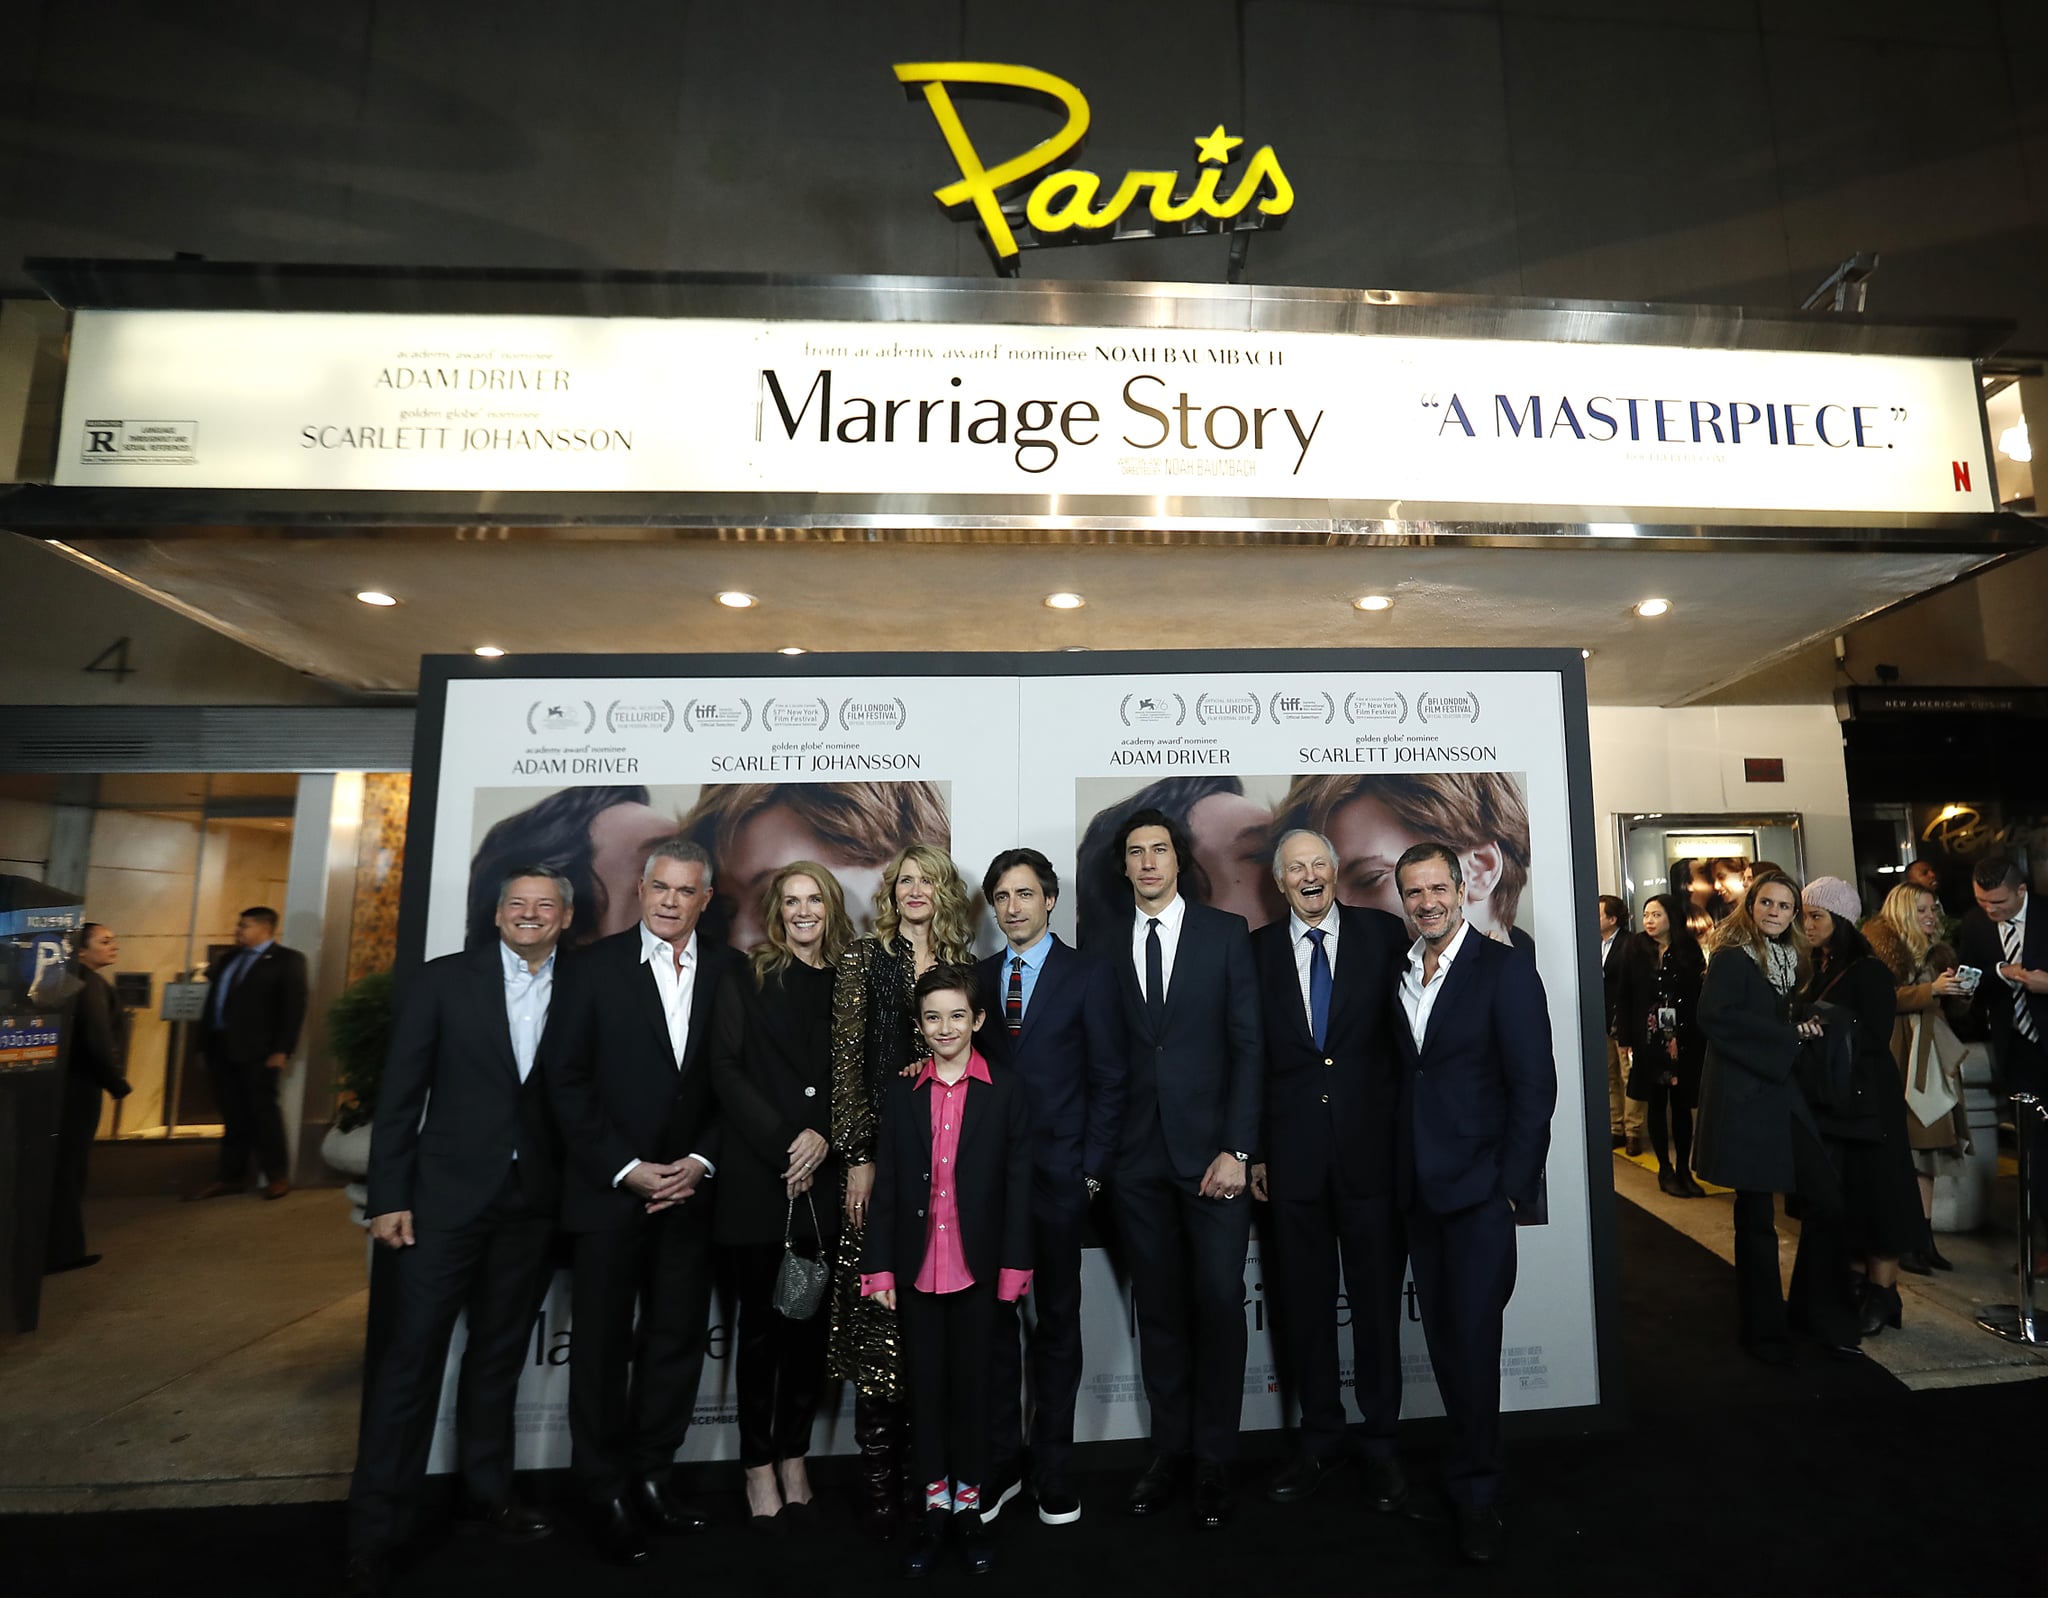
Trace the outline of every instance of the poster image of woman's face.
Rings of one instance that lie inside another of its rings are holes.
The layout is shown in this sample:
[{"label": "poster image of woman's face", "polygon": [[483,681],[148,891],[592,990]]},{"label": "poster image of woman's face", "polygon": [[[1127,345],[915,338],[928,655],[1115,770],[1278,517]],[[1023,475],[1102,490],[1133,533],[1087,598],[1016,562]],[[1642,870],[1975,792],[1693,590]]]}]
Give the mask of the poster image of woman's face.
[{"label": "poster image of woman's face", "polygon": [[649,854],[657,843],[676,834],[676,819],[644,803],[625,802],[603,810],[591,819],[589,830],[591,872],[603,895],[604,909],[590,938],[609,936],[632,927],[640,918],[637,888]]},{"label": "poster image of woman's face", "polygon": [[882,877],[882,866],[851,863],[787,804],[770,804],[740,824],[718,862],[717,894],[727,902],[731,915],[729,942],[738,949],[751,950],[765,938],[760,901],[763,884],[790,860],[809,859],[828,867],[840,882],[857,936],[873,931],[873,897]]},{"label": "poster image of woman's face", "polygon": [[[1394,866],[1406,848],[1427,841],[1397,818],[1383,802],[1367,794],[1342,803],[1331,815],[1329,837],[1340,858],[1340,903],[1385,910],[1398,916],[1404,913],[1394,881]],[[1500,879],[1503,854],[1499,844],[1491,842],[1460,852],[1459,861],[1464,878],[1466,919],[1485,935],[1505,941],[1508,931],[1494,914],[1490,899]]]}]

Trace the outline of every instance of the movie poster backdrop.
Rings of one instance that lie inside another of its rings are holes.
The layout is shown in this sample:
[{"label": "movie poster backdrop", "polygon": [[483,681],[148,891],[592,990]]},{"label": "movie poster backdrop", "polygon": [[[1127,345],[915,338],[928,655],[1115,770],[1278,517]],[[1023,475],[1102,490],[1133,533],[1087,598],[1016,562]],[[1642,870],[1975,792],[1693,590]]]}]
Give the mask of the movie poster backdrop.
[{"label": "movie poster backdrop", "polygon": [[[1224,652],[1093,656],[1086,671],[1040,656],[813,657],[769,664],[730,657],[530,657],[495,668],[431,658],[424,667],[413,833],[428,867],[408,881],[406,958],[440,955],[492,937],[496,885],[507,867],[537,859],[560,862],[576,888],[574,946],[635,923],[634,884],[655,841],[688,834],[713,853],[717,891],[701,933],[749,949],[760,938],[759,886],[789,859],[816,858],[839,876],[859,931],[870,930],[881,867],[911,841],[946,846],[972,886],[995,853],[1020,843],[1044,850],[1062,878],[1053,930],[1112,959],[1127,946],[1131,900],[1111,844],[1123,816],[1151,804],[1185,822],[1196,856],[1182,891],[1262,925],[1287,913],[1269,871],[1274,839],[1294,825],[1325,832],[1340,855],[1340,900],[1399,912],[1392,863],[1411,842],[1442,836],[1460,850],[1474,929],[1519,947],[1538,964],[1549,1000],[1559,1082],[1544,1207],[1524,1229],[1502,1360],[1502,1403],[1508,1411],[1597,1407],[1602,1379],[1596,1224],[1585,1107],[1588,953],[1574,840],[1591,836],[1572,804],[1587,791],[1582,676],[1568,652]],[[1106,1202],[1083,1266],[1084,1378],[1075,1433],[1080,1442],[1142,1436],[1147,1425],[1129,1288]],[[518,1400],[519,1467],[566,1466],[569,1297],[564,1273],[543,1304]],[[1269,1318],[1258,1235],[1245,1260],[1245,1428],[1285,1425],[1292,1409]],[[686,1459],[735,1458],[729,1305],[721,1293]],[[1406,1294],[1404,1415],[1441,1414],[1410,1283]],[[820,1414],[813,1447],[827,1453],[851,1449],[851,1390]],[[450,1469],[457,1329],[432,1468]],[[984,912],[978,950],[1001,942]]]}]

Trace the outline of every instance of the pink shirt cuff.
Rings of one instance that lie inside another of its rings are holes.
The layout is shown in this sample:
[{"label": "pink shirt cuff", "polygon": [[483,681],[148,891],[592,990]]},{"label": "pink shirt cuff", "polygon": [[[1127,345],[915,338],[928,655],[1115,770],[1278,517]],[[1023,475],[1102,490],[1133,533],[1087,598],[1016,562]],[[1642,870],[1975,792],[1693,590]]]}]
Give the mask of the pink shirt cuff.
[{"label": "pink shirt cuff", "polygon": [[896,1285],[893,1271],[865,1273],[860,1277],[860,1289],[862,1296],[867,1297],[882,1291],[893,1291]]},{"label": "pink shirt cuff", "polygon": [[1029,1291],[1033,1273],[1029,1270],[1006,1269],[1000,1269],[997,1286],[997,1298],[1004,1302],[1015,1302]]}]

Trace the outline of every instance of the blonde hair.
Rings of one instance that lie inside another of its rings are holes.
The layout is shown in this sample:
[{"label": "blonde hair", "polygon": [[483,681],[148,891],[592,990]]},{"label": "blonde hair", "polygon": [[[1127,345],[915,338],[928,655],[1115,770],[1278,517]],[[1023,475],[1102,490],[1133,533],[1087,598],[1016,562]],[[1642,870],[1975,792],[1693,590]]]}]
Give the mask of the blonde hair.
[{"label": "blonde hair", "polygon": [[1766,958],[1768,940],[1754,921],[1753,906],[1762,888],[1774,884],[1783,885],[1791,892],[1794,902],[1794,912],[1788,930],[1775,941],[1792,949],[1796,958],[1798,981],[1802,986],[1809,978],[1812,970],[1811,948],[1803,929],[1803,896],[1799,885],[1783,872],[1769,870],[1756,873],[1741,902],[1710,933],[1711,953],[1732,947],[1746,948],[1762,963]]},{"label": "blonde hair", "polygon": [[821,949],[823,965],[832,969],[855,937],[840,883],[830,871],[814,861],[794,860],[771,874],[762,891],[760,910],[765,934],[764,941],[755,947],[751,957],[757,983],[784,972],[797,956],[789,943],[780,903],[787,884],[799,875],[815,880],[826,902],[825,926]]},{"label": "blonde hair", "polygon": [[1880,910],[1880,918],[1898,934],[1916,968],[1925,963],[1932,940],[1918,927],[1916,913],[1918,898],[1924,895],[1933,898],[1932,890],[1902,882],[1889,892]]},{"label": "blonde hair", "polygon": [[944,850],[927,843],[915,843],[902,850],[885,868],[874,898],[876,935],[885,947],[893,944],[900,930],[900,918],[895,898],[895,888],[905,862],[915,862],[932,887],[934,904],[930,936],[931,953],[939,963],[971,964],[977,912],[952,858]]},{"label": "blonde hair", "polygon": [[708,847],[716,858],[729,855],[743,826],[771,808],[784,805],[815,835],[833,856],[852,866],[878,867],[903,848],[906,840],[935,840],[942,846],[950,844],[950,822],[942,792],[929,782],[850,782],[707,785],[678,830]]},{"label": "blonde hair", "polygon": [[1382,804],[1400,825],[1424,839],[1445,843],[1461,855],[1497,843],[1502,855],[1498,880],[1486,902],[1503,929],[1513,928],[1520,898],[1529,878],[1531,851],[1527,806],[1517,782],[1505,773],[1481,772],[1368,776],[1302,776],[1295,778],[1277,810],[1274,834],[1276,841],[1292,830],[1312,831],[1328,839],[1336,812],[1355,800],[1371,798]]}]

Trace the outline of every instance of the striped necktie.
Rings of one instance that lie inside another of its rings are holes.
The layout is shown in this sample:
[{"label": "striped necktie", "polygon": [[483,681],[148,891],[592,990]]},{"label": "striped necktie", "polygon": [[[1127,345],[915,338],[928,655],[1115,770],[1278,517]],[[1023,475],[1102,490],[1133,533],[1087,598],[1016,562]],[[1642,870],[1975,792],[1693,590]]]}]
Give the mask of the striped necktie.
[{"label": "striped necktie", "polygon": [[1005,1003],[1005,1022],[1009,1035],[1014,1038],[1020,1034],[1023,1007],[1021,973],[1022,967],[1022,956],[1013,956],[1011,961]]},{"label": "striped necktie", "polygon": [[[2013,1020],[2015,1028],[2024,1039],[2037,1044],[2041,1041],[2029,1007],[2029,992],[2023,983],[2013,985]],[[2015,921],[2006,921],[2000,925],[2001,941],[2006,963],[2017,966],[2022,964],[2022,929]]]}]

